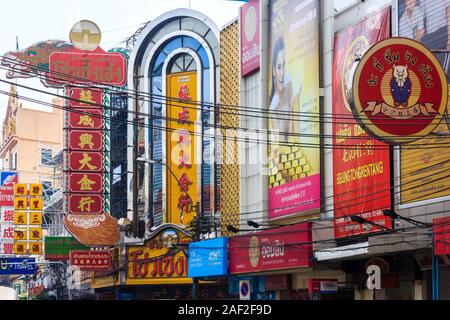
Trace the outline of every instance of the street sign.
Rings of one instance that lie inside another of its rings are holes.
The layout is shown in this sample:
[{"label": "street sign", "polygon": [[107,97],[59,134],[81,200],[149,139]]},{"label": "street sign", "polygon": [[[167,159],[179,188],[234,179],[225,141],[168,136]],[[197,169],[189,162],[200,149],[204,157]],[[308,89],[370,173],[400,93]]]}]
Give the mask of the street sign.
[{"label": "street sign", "polygon": [[250,300],[250,281],[248,280],[240,280],[239,283],[239,290],[240,300]]},{"label": "street sign", "polygon": [[36,270],[35,258],[0,258],[0,275],[33,275]]}]

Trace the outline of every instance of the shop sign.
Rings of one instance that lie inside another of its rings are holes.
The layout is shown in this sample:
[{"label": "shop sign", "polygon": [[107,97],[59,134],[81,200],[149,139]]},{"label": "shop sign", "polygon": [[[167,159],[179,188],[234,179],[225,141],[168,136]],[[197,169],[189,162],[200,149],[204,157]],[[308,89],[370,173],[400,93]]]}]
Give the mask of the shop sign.
[{"label": "shop sign", "polygon": [[34,258],[0,258],[0,275],[33,275],[35,272],[37,267]]},{"label": "shop sign", "polygon": [[112,270],[112,261],[111,252],[107,251],[100,251],[78,250],[70,251],[70,264],[77,267],[81,271]]},{"label": "shop sign", "polygon": [[194,242],[189,244],[188,274],[190,278],[196,277],[219,276],[227,275],[228,270],[228,238],[216,238],[218,239],[202,240],[204,241]]},{"label": "shop sign", "polygon": [[102,193],[104,190],[104,178],[103,174],[97,173],[69,173],[68,178],[68,184],[71,192],[80,193]]},{"label": "shop sign", "polygon": [[127,269],[126,282],[127,285],[156,284],[187,284],[193,282],[188,276],[188,259],[185,251],[192,238],[187,232],[176,225],[172,224],[163,224],[158,227],[143,246],[131,246],[127,248],[127,259],[128,265]]},{"label": "shop sign", "polygon": [[49,69],[50,73],[47,76],[48,82],[54,85],[71,83],[82,84],[92,84],[97,85],[101,84],[117,86],[124,86],[126,83],[126,59],[122,54],[116,53],[97,52],[102,49],[97,49],[96,53],[90,52],[84,52],[80,50],[80,52],[53,52],[49,57]]},{"label": "shop sign", "polygon": [[229,238],[230,273],[232,274],[285,269],[311,266],[312,250],[312,242],[311,223],[307,222],[285,227],[254,233],[250,235],[238,236]]},{"label": "shop sign", "polygon": [[104,129],[104,118],[103,120],[104,110],[102,109],[92,109],[78,108],[75,110],[71,109],[71,111],[68,111],[68,121],[69,129],[88,129],[92,130],[96,129],[100,130]]},{"label": "shop sign", "polygon": [[441,64],[429,49],[420,43],[407,38],[395,38],[384,39],[371,47],[364,55],[356,69],[353,84],[353,102],[352,111],[360,126],[369,134],[375,138],[394,145],[407,143],[425,137],[437,127],[443,116],[447,106],[447,78]]},{"label": "shop sign", "polygon": [[240,45],[241,63],[241,75],[245,76],[260,68],[260,4],[259,0],[252,0],[240,7],[240,37],[241,41]]},{"label": "shop sign", "polygon": [[69,260],[69,255],[70,251],[74,250],[86,250],[89,248],[79,243],[74,237],[51,237],[45,236],[45,259],[53,261],[60,260]]},{"label": "shop sign", "polygon": [[103,151],[104,145],[104,135],[103,131],[70,130],[68,136],[68,142],[70,150],[76,150],[97,151]]},{"label": "shop sign", "polygon": [[13,207],[14,205],[14,186],[18,181],[18,176],[17,172],[1,172],[0,177],[1,181],[0,190],[0,207]]}]

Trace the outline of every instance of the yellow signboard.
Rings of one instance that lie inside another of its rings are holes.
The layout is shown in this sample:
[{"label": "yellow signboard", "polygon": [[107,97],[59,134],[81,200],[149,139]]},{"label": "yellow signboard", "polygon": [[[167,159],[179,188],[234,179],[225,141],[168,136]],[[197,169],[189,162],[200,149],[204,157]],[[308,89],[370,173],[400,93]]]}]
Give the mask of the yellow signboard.
[{"label": "yellow signboard", "polygon": [[[448,174],[450,167],[450,153],[442,146],[446,146],[450,143],[449,130],[444,118],[442,123],[434,130],[434,132],[425,138],[411,143],[406,146],[401,148],[400,161],[400,200],[401,204],[407,204],[425,200],[438,198],[450,195],[450,178]],[[446,109],[450,109],[449,105]],[[417,148],[413,147],[417,144]]]},{"label": "yellow signboard", "polygon": [[27,211],[15,211],[14,214],[14,224],[17,225],[24,225],[28,224],[27,213]]},{"label": "yellow signboard", "polygon": [[17,210],[26,210],[28,206],[28,201],[26,197],[14,197],[14,209]]},{"label": "yellow signboard", "polygon": [[41,240],[42,238],[42,228],[40,227],[33,227],[29,229],[29,240]]},{"label": "yellow signboard", "polygon": [[14,231],[14,239],[15,241],[19,240],[20,241],[24,241],[28,239],[28,230],[25,228],[15,228]]},{"label": "yellow signboard", "polygon": [[167,121],[167,157],[166,162],[173,172],[177,179],[167,171],[167,223],[189,225],[195,215],[193,208],[197,200],[198,176],[197,172],[199,159],[196,158],[195,138],[194,133],[196,129],[195,123],[199,121],[197,118],[201,105],[191,103],[197,100],[197,72],[186,72],[184,73],[179,73],[168,76],[167,83],[169,96],[174,98],[174,105],[167,106],[167,117],[175,121]]},{"label": "yellow signboard", "polygon": [[27,242],[19,241],[15,242],[14,243],[14,254],[17,255],[22,255],[27,254]]},{"label": "yellow signboard", "polygon": [[29,254],[41,255],[42,253],[42,242],[30,242],[29,245]]},{"label": "yellow signboard", "polygon": [[42,212],[30,212],[29,224],[32,225],[42,225],[42,219],[43,221]]},{"label": "yellow signboard", "polygon": [[159,230],[155,230],[155,234],[142,246],[130,246],[127,250],[127,266],[126,285],[156,284],[185,284],[192,283],[192,279],[187,277],[188,260],[183,250],[187,250],[187,244],[193,240],[185,231],[172,224],[160,225]]},{"label": "yellow signboard", "polygon": [[27,184],[15,184],[14,187],[14,196],[26,196],[27,194]]},{"label": "yellow signboard", "polygon": [[36,210],[41,211],[43,208],[43,201],[42,197],[30,197],[30,201],[29,206],[30,204],[30,210]]},{"label": "yellow signboard", "polygon": [[43,190],[42,184],[36,183],[32,183],[34,184],[30,184],[30,196],[42,196]]}]

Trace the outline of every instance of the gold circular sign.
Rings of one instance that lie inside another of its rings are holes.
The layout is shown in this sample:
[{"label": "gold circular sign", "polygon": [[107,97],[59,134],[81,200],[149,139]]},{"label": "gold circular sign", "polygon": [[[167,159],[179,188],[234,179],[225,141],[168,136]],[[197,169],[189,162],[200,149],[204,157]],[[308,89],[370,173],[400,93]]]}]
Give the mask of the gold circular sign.
[{"label": "gold circular sign", "polygon": [[69,36],[71,43],[77,48],[81,50],[93,51],[99,46],[101,39],[101,32],[98,26],[94,22],[87,20],[82,20],[74,24],[74,25],[71,29]]},{"label": "gold circular sign", "polygon": [[256,267],[258,264],[259,263],[260,251],[258,238],[256,236],[252,236],[250,239],[249,248],[249,256],[250,264],[253,266],[251,267]]}]

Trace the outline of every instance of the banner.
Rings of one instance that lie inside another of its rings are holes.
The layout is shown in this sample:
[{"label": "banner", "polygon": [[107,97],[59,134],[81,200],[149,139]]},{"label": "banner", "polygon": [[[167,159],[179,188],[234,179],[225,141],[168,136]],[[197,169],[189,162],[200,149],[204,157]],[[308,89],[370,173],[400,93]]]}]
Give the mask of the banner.
[{"label": "banner", "polygon": [[333,75],[333,188],[335,237],[339,238],[381,230],[369,225],[365,226],[351,221],[347,216],[354,214],[360,214],[364,218],[387,227],[392,228],[391,219],[383,215],[382,209],[390,209],[390,152],[386,144],[370,137],[357,123],[351,113],[353,75],[359,58],[375,43],[390,36],[390,6],[369,17],[357,24],[343,29],[335,34],[334,49]]},{"label": "banner", "polygon": [[269,216],[271,220],[302,213],[309,214],[318,212],[320,208],[320,127],[318,119],[320,114],[319,89],[319,1],[315,0],[302,1],[298,0],[279,0],[269,2],[270,56],[270,68],[268,100],[269,106],[269,144],[268,148],[269,172]]},{"label": "banner", "polygon": [[276,270],[311,266],[312,252],[312,240],[311,223],[301,223],[296,225],[273,229],[242,236],[229,237],[229,274],[245,273]]},{"label": "banner", "polygon": [[245,76],[256,70],[258,70],[260,66],[260,4],[259,0],[253,0],[243,5],[240,9],[240,34],[241,46],[240,50],[241,58],[241,75]]}]

